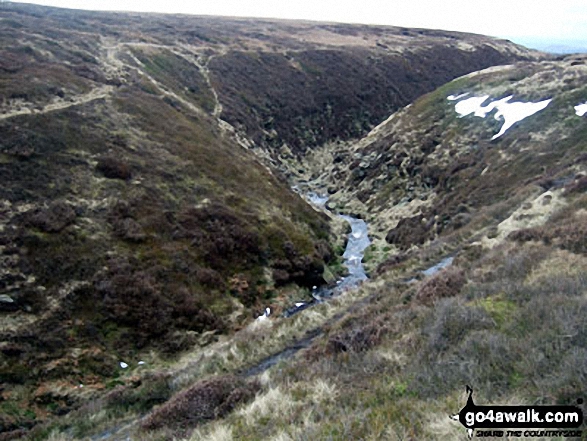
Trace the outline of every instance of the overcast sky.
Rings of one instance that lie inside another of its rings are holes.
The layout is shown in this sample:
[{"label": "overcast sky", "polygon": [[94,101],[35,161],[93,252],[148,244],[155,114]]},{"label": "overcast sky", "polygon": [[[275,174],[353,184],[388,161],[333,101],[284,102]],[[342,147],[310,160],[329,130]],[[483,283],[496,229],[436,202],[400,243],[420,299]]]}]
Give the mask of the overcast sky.
[{"label": "overcast sky", "polygon": [[80,9],[141,11],[236,16],[285,18],[356,23],[381,24],[465,31],[507,38],[531,38],[556,41],[571,41],[587,43],[587,0],[375,0],[176,0],[160,1],[148,0],[31,0],[34,3]]}]

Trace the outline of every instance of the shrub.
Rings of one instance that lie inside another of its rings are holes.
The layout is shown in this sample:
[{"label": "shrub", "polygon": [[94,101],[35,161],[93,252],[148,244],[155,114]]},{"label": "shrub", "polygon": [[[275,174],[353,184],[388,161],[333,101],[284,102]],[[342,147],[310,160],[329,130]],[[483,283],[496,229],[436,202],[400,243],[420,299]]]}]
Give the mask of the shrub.
[{"label": "shrub", "polygon": [[203,422],[221,417],[233,410],[239,403],[250,400],[261,387],[257,381],[247,382],[241,378],[230,375],[225,375],[203,380],[176,395],[169,401],[153,411],[142,423],[142,428],[146,430],[154,430],[164,427],[168,427],[180,431],[185,432]]},{"label": "shrub", "polygon": [[570,195],[576,193],[582,193],[586,191],[587,191],[587,176],[581,176],[565,187],[565,195]]},{"label": "shrub", "polygon": [[425,224],[423,215],[418,215],[413,217],[401,219],[395,228],[389,231],[385,239],[388,243],[396,245],[400,249],[405,250],[409,248],[413,245],[421,245],[427,240],[430,235],[432,224],[429,222]]},{"label": "shrub", "polygon": [[128,164],[119,159],[111,157],[103,157],[98,160],[98,164],[96,166],[96,170],[103,174],[106,178],[113,179],[117,179],[126,180],[130,179],[132,175],[131,170]]},{"label": "shrub", "polygon": [[124,240],[132,242],[141,242],[145,240],[146,236],[140,224],[135,220],[129,217],[117,220],[113,223],[114,234],[118,237]]},{"label": "shrub", "polygon": [[456,296],[465,284],[466,279],[462,269],[452,266],[439,272],[422,283],[418,289],[415,296],[416,300],[425,304],[431,304],[436,300],[442,298]]},{"label": "shrub", "polygon": [[540,227],[518,230],[513,232],[508,235],[508,239],[520,242],[537,241],[541,241],[547,244],[553,243],[564,249],[577,253],[587,253],[587,221],[584,216],[576,217],[564,220],[547,229],[546,227]]},{"label": "shrub", "polygon": [[97,284],[98,292],[101,294],[106,315],[118,324],[129,326],[135,329],[143,341],[136,344],[140,345],[145,344],[150,337],[164,334],[170,326],[170,319],[171,305],[162,295],[156,282],[149,274],[142,272],[128,274],[120,273],[102,281]]},{"label": "shrub", "polygon": [[360,325],[330,336],[327,343],[326,352],[331,354],[335,354],[345,352],[363,352],[368,350],[379,344],[383,336],[390,330],[383,320],[379,319],[362,326]]},{"label": "shrub", "polygon": [[172,390],[170,386],[170,379],[168,374],[156,373],[145,375],[135,387],[119,386],[110,392],[104,397],[107,407],[112,408],[118,408],[127,411],[131,409],[140,412],[145,412],[150,410],[156,405],[166,402],[171,396]]},{"label": "shrub", "polygon": [[587,253],[587,222],[584,217],[579,220],[575,219],[560,226],[556,227],[552,233],[552,235],[557,241],[560,247],[567,250],[577,253]]},{"label": "shrub", "polygon": [[459,388],[466,384],[471,384],[483,394],[489,397],[497,396],[511,388],[511,384],[515,377],[515,364],[522,356],[514,341],[500,334],[495,333],[490,330],[478,330],[465,334],[461,339],[454,342],[448,353],[438,358],[424,361],[420,360],[415,368],[414,379],[411,384],[411,389],[423,397],[438,396]]},{"label": "shrub", "polygon": [[548,238],[541,229],[537,228],[526,228],[524,229],[516,230],[508,234],[507,239],[523,243],[523,242],[536,241],[541,241]]},{"label": "shrub", "polygon": [[408,254],[404,253],[400,253],[392,256],[388,258],[381,263],[380,263],[375,272],[378,275],[380,275],[390,271],[395,268],[399,266],[408,259]]},{"label": "shrub", "polygon": [[51,204],[48,208],[37,210],[30,215],[30,224],[35,227],[45,232],[52,233],[59,232],[74,222],[76,218],[76,214],[73,208],[63,201],[58,201]]},{"label": "shrub", "polygon": [[424,334],[427,338],[427,352],[434,354],[442,353],[461,342],[468,333],[474,330],[487,329],[494,327],[494,323],[492,319],[483,308],[468,306],[458,299],[445,299],[440,301],[435,309],[431,320],[431,324],[424,330]]}]

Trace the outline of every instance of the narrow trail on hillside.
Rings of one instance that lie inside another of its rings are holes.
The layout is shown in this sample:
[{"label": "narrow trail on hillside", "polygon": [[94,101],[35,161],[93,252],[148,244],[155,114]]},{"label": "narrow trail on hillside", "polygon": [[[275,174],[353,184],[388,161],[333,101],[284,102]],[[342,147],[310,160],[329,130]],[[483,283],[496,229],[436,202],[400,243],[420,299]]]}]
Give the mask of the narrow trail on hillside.
[{"label": "narrow trail on hillside", "polygon": [[111,95],[115,87],[108,85],[104,86],[98,87],[85,94],[74,96],[66,100],[60,100],[47,104],[42,107],[32,103],[23,103],[19,108],[0,115],[0,120],[7,119],[23,115],[34,115],[43,114],[59,110],[66,109],[70,107],[77,106],[101,99],[105,99]]},{"label": "narrow trail on hillside", "polygon": [[196,114],[202,116],[206,113],[200,108],[191,103],[190,101],[184,98],[172,91],[167,87],[158,81],[146,72],[146,68],[142,62],[131,52],[127,52],[127,54],[137,65],[142,67],[143,69],[134,68],[138,71],[152,83],[161,93],[161,94],[171,98],[179,102]]},{"label": "narrow trail on hillside", "polygon": [[[104,55],[100,60],[105,70],[113,76],[124,77],[127,72],[134,71],[144,77],[154,85],[163,96],[167,96],[179,102],[191,111],[200,116],[208,115],[208,113],[188,100],[171,90],[146,72],[146,67],[129,49],[133,47],[142,48],[149,48],[166,50],[193,65],[199,70],[214,100],[214,108],[211,115],[217,122],[218,126],[223,133],[233,138],[239,145],[248,150],[253,144],[233,126],[221,118],[223,107],[218,93],[212,81],[209,66],[210,62],[215,58],[222,57],[228,53],[228,48],[214,49],[212,53],[207,52],[211,49],[207,47],[196,47],[186,44],[179,43],[176,45],[182,49],[178,50],[173,47],[159,44],[140,42],[114,42],[106,39],[102,45]],[[122,54],[129,57],[135,65],[123,61]]]},{"label": "narrow trail on hillside", "polygon": [[212,94],[214,99],[214,108],[212,114],[217,120],[220,120],[220,116],[223,110],[223,107],[220,101],[219,96],[211,80],[209,65],[214,58],[222,57],[228,53],[228,49],[223,48],[217,52],[208,55],[201,53],[195,48],[189,45],[183,44],[179,44],[179,45],[185,53],[180,52],[176,50],[171,50],[174,54],[181,57],[187,61],[195,65],[204,78],[208,87]]}]

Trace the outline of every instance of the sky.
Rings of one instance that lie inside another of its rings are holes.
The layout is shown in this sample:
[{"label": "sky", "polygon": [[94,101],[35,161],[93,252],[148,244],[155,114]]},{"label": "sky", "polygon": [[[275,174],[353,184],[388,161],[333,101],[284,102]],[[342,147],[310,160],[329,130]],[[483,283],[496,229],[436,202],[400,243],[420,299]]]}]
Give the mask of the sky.
[{"label": "sky", "polygon": [[511,39],[518,42],[536,41],[543,45],[560,45],[567,44],[587,47],[587,0],[368,0],[171,0],[165,1],[143,0],[24,0],[33,3],[79,9],[132,11],[277,18],[302,19],[351,23],[379,24],[410,27],[418,27],[471,32]]}]

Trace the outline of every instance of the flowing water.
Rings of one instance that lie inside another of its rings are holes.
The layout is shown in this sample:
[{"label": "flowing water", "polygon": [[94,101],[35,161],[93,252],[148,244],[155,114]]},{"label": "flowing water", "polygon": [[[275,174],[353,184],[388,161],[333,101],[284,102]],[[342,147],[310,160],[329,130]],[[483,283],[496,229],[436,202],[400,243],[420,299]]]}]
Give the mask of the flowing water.
[{"label": "flowing water", "polygon": [[[368,236],[368,227],[364,220],[345,215],[338,215],[351,225],[351,230],[343,256],[343,264],[349,272],[345,277],[341,277],[335,284],[321,287],[315,287],[312,291],[313,300],[305,302],[297,302],[284,312],[283,317],[289,317],[303,310],[343,293],[348,290],[355,288],[368,278],[362,263],[365,250],[371,242]],[[322,334],[322,329],[318,328],[311,331],[304,337],[280,352],[270,356],[243,372],[244,376],[258,375],[276,364],[282,360],[290,358],[302,349],[309,347],[315,338]],[[323,208],[329,197],[313,193],[309,193],[304,196],[311,204],[319,208]]]},{"label": "flowing water", "polygon": [[[310,307],[326,299],[339,295],[348,290],[356,287],[368,278],[362,262],[365,250],[371,242],[368,236],[368,228],[365,221],[348,215],[337,215],[350,224],[351,230],[343,256],[343,265],[347,268],[348,273],[345,277],[341,277],[335,284],[319,287],[312,290],[312,294],[313,300],[306,302],[297,302],[285,311],[283,315],[287,317]],[[319,208],[323,208],[328,200],[327,196],[321,195],[314,193],[309,193],[304,196],[311,204]]]}]

